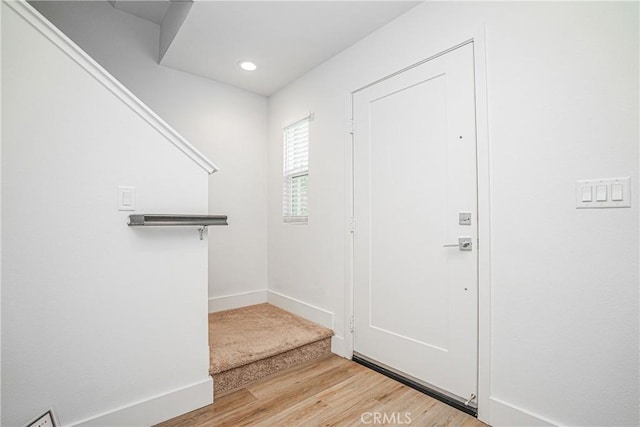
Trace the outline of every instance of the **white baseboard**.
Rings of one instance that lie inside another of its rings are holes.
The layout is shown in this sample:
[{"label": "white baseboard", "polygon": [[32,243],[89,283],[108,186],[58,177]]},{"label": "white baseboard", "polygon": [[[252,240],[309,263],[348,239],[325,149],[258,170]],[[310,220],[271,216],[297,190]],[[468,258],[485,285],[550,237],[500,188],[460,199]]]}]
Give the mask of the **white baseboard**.
[{"label": "white baseboard", "polygon": [[245,292],[231,295],[228,295],[208,298],[208,311],[210,313],[253,305],[267,302],[267,290],[258,290],[256,291]]},{"label": "white baseboard", "polygon": [[328,311],[296,299],[292,298],[271,290],[267,290],[267,302],[273,305],[293,313],[327,328],[334,330],[334,314]]},{"label": "white baseboard", "polygon": [[72,424],[74,426],[92,427],[101,426],[147,426],[159,423],[210,404],[213,402],[213,385],[211,376],[200,382],[137,402]]},{"label": "white baseboard", "polygon": [[331,348],[332,353],[333,353],[342,357],[350,359],[351,355],[346,352],[345,346],[345,342],[344,338],[340,336],[335,335],[332,337]]},{"label": "white baseboard", "polygon": [[495,427],[542,427],[557,426],[558,424],[545,419],[520,408],[514,406],[495,398],[490,398],[490,409],[489,413],[490,419],[490,424]]},{"label": "white baseboard", "polygon": [[[271,290],[267,290],[267,302],[273,305],[288,311],[306,319],[310,320],[335,332],[334,323],[334,314],[326,310]],[[345,347],[345,341],[343,337],[334,335],[331,341],[331,352],[343,357],[351,357],[346,354]]]}]

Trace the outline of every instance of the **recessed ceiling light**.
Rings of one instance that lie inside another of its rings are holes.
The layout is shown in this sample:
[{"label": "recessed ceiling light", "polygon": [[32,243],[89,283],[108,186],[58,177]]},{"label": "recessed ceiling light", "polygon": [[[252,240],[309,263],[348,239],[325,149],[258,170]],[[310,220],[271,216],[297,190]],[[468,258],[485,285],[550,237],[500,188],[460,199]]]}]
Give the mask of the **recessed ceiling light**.
[{"label": "recessed ceiling light", "polygon": [[245,61],[239,61],[239,65],[243,70],[248,71],[253,71],[257,69],[257,68],[256,64],[250,61],[243,60]]}]

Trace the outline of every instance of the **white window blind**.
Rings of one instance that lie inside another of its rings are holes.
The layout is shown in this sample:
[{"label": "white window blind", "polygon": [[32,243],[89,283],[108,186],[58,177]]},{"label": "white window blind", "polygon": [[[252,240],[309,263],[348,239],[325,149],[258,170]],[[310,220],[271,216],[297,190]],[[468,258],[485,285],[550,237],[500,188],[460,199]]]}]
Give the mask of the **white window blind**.
[{"label": "white window blind", "polygon": [[308,219],[308,187],[309,165],[309,126],[310,118],[308,117],[284,128],[283,133],[283,151],[284,155],[283,162],[283,218],[284,222],[293,223],[306,223]]}]

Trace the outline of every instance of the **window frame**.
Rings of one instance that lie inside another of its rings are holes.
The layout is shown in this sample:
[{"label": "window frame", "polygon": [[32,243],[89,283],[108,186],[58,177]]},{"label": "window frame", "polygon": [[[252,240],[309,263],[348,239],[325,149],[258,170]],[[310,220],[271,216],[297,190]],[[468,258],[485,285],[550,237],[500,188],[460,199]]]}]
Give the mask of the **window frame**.
[{"label": "window frame", "polygon": [[[284,224],[307,224],[309,216],[308,202],[309,184],[310,124],[312,120],[312,115],[308,115],[300,119],[287,125],[283,126],[283,143],[282,204],[282,216]],[[289,137],[290,133],[294,132],[302,126],[306,126],[306,139],[301,142]],[[306,177],[306,183],[303,194],[296,197],[302,190],[296,188],[294,180],[302,177]],[[302,159],[293,156],[297,156],[293,152],[298,150],[302,150],[304,155]],[[297,213],[298,209],[304,210],[304,212]],[[301,165],[295,165],[301,162]]]}]

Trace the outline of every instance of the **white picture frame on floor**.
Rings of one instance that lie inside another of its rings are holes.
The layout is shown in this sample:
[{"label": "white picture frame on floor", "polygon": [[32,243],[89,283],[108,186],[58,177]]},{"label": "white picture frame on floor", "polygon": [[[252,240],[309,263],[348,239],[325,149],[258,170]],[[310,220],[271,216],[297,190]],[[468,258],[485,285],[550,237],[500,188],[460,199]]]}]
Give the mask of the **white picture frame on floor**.
[{"label": "white picture frame on floor", "polygon": [[60,425],[55,414],[54,408],[50,408],[50,409],[24,426],[25,427],[57,427]]}]

